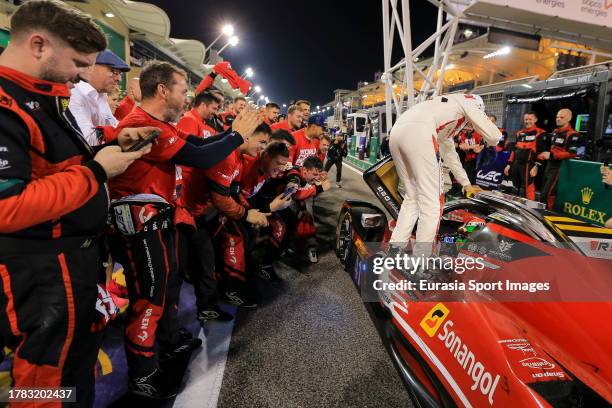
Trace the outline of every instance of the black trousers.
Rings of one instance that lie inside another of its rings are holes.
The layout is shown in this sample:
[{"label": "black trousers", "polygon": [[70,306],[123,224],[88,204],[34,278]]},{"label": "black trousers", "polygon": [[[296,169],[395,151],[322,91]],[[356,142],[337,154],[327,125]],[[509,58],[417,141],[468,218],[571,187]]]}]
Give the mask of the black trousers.
[{"label": "black trousers", "polygon": [[[178,274],[175,257],[174,228],[171,223],[167,228],[144,231],[131,235],[117,235],[111,247],[114,259],[124,266],[126,281],[130,303],[127,315],[125,331],[125,346],[130,378],[141,377],[149,374],[158,367],[157,347],[156,343],[159,325],[163,327],[162,316],[177,303],[178,294],[175,289],[180,287],[180,278],[177,285]],[[169,283],[175,292],[170,292],[171,299],[166,303],[167,290]],[[164,340],[168,341],[170,329],[165,327]]]},{"label": "black trousers", "polygon": [[[15,350],[12,369],[13,387],[76,387],[76,406],[85,407],[93,406],[95,390],[94,376],[97,357],[101,339],[101,332],[92,332],[92,326],[96,319],[97,283],[101,282],[102,270],[101,252],[98,243],[84,249],[77,245],[69,249],[45,250],[43,242],[37,241],[37,249],[29,248],[28,243],[18,244],[22,249],[13,253],[8,250],[7,239],[0,239],[0,311],[0,331],[3,344]],[[61,403],[51,405],[60,407]]]},{"label": "black trousers", "polygon": [[328,172],[334,164],[336,167],[336,183],[337,183],[341,182],[342,172],[343,163],[342,159],[338,160],[328,160],[325,165],[325,169],[324,167],[325,172]]},{"label": "black trousers", "polygon": [[180,259],[179,264],[183,274],[193,285],[196,298],[196,305],[199,310],[209,310],[218,302],[218,286],[219,276],[215,272],[215,253],[213,245],[208,229],[210,228],[203,218],[197,220],[198,227],[195,231],[193,228],[184,228],[179,230],[178,235],[179,254]]}]

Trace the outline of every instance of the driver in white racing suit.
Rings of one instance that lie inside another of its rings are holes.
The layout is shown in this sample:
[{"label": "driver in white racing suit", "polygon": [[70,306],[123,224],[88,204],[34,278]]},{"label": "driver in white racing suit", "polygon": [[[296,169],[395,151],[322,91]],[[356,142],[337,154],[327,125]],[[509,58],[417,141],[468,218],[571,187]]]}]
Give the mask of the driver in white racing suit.
[{"label": "driver in white racing suit", "polygon": [[393,246],[402,247],[408,243],[417,220],[419,221],[416,236],[416,243],[414,255],[430,255],[434,247],[444,202],[441,162],[440,157],[462,187],[465,193],[474,193],[479,187],[471,185],[468,176],[463,168],[456,151],[453,138],[468,122],[481,135],[489,146],[496,146],[502,135],[500,131],[484,112],[484,102],[480,96],[467,94],[452,94],[439,96],[416,105],[401,115],[391,131],[389,139],[390,149],[398,175],[405,188],[405,194],[396,225],[392,234],[390,241]]}]

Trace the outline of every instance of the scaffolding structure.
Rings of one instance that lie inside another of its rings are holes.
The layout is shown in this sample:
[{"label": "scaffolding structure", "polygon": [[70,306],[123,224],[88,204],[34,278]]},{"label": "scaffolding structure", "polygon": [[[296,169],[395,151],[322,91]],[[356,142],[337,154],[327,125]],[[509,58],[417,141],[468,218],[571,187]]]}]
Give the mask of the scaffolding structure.
[{"label": "scaffolding structure", "polygon": [[[393,107],[398,116],[405,110],[424,100],[430,95],[436,96],[440,94],[443,84],[444,74],[459,22],[462,15],[448,0],[427,0],[438,8],[436,32],[415,48],[412,47],[410,12],[409,0],[394,0],[382,0],[384,69],[381,79],[385,84],[386,113],[386,131],[389,132],[392,126]],[[426,74],[417,66],[416,62],[419,58],[433,43],[435,48],[432,62]],[[396,30],[401,42],[403,56],[399,62],[393,65],[391,59],[393,54]],[[424,80],[419,90],[414,89],[414,75],[419,75]],[[395,92],[396,82],[401,83],[399,92]],[[443,24],[444,13],[447,13],[447,22]],[[438,77],[434,81],[435,73],[439,72]]]}]

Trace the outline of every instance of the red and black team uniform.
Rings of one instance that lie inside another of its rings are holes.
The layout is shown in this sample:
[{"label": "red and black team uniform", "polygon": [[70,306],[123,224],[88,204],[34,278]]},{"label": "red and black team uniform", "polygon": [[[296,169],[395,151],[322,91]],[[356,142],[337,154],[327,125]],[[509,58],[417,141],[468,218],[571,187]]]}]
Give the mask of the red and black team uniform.
[{"label": "red and black team uniform", "polygon": [[246,221],[249,205],[245,198],[240,193],[240,181],[243,169],[243,162],[241,152],[237,149],[219,164],[205,171],[209,182],[211,204],[218,213],[212,225],[213,237],[218,255],[217,261],[218,269],[223,271],[223,285],[225,290],[243,292],[247,289],[246,284],[248,279],[247,270],[246,251],[250,241],[249,239],[250,229]]},{"label": "red and black team uniform", "polygon": [[292,133],[295,139],[296,143],[295,145],[291,147],[289,161],[295,166],[301,166],[306,158],[318,155],[318,150],[320,142],[320,139],[316,138],[308,139],[306,135],[306,127]]},{"label": "red and black team uniform", "polygon": [[548,209],[552,209],[556,196],[556,189],[563,160],[575,158],[579,147],[583,146],[584,142],[581,137],[579,132],[575,131],[569,124],[561,128],[556,128],[550,137],[550,155],[544,176],[544,186],[542,190],[541,202],[546,203]]},{"label": "red and black team uniform", "polygon": [[[0,282],[2,289],[0,296],[0,332],[3,345],[15,350],[12,373],[14,387],[76,387],[77,399],[82,406],[92,406],[94,399],[94,374],[100,335],[92,333],[92,326],[96,321],[97,282],[104,282],[99,238],[104,228],[109,200],[105,184],[106,174],[103,168],[93,160],[94,151],[83,138],[68,108],[69,89],[64,85],[44,81],[5,67],[0,67]],[[48,406],[61,406],[57,403]]]},{"label": "red and black team uniform", "polygon": [[136,103],[130,96],[125,96],[122,100],[117,107],[115,111],[114,116],[119,122],[128,115],[136,107]]},{"label": "red and black team uniform", "polygon": [[[471,184],[475,184],[476,170],[476,166],[478,154],[472,150],[467,150],[464,157],[463,166],[470,180]],[[464,143],[471,147],[474,147],[478,145],[482,144],[482,137],[479,133],[472,130],[465,130],[460,133],[459,139],[459,143],[462,144]]]},{"label": "red and black team uniform", "polygon": [[[193,284],[198,311],[205,310],[212,310],[218,301],[217,282],[215,268],[214,251],[205,215],[206,209],[210,207],[210,195],[208,181],[204,170],[185,166],[177,166],[179,170],[177,176],[177,185],[179,181],[184,188],[180,189],[177,186],[177,214],[175,218],[177,230],[177,252],[180,272]],[[195,121],[185,121],[181,120],[176,126],[181,130],[189,134]],[[210,140],[218,139],[216,129],[211,128],[206,124],[209,134],[205,139]],[[200,132],[200,137],[204,138]]]},{"label": "red and black team uniform", "polygon": [[[211,142],[207,139],[185,134],[169,123],[157,119],[138,107],[118,124],[118,129],[129,127],[156,126],[162,130],[150,153],[135,162],[121,175],[111,181],[111,195],[114,200],[111,206],[111,218],[120,238],[114,239],[113,255],[125,268],[130,303],[125,332],[125,343],[131,379],[146,377],[157,368],[157,357],[155,343],[162,317],[169,309],[164,310],[165,303],[174,306],[179,293],[174,291],[166,296],[167,282],[178,282],[175,252],[173,217],[176,173],[176,165],[184,165],[202,168],[212,167],[243,142],[242,137],[236,133],[230,133]],[[170,343],[173,339],[160,339]]]},{"label": "red and black team uniform", "polygon": [[[243,165],[242,174],[240,182],[241,193],[248,202],[250,207],[258,209],[264,213],[271,213],[270,206],[271,200],[277,196],[262,200],[258,200],[256,196],[269,179],[270,179],[263,169],[264,165],[261,155],[255,158],[247,155],[243,155]],[[269,226],[259,232],[268,234],[272,247],[266,247],[263,262],[263,266],[269,267],[280,257],[281,247],[284,241],[286,234],[286,225],[282,218],[275,213],[268,217]]]},{"label": "red and black team uniform", "polygon": [[540,145],[540,137],[545,131],[534,126],[530,128],[519,130],[516,135],[516,142],[514,151],[511,154],[507,164],[511,166],[510,173],[510,177],[516,190],[518,195],[522,186],[525,190],[525,197],[530,200],[535,200],[535,187],[534,178],[529,175],[530,171],[533,166],[540,166],[541,162],[537,160],[538,148]]}]

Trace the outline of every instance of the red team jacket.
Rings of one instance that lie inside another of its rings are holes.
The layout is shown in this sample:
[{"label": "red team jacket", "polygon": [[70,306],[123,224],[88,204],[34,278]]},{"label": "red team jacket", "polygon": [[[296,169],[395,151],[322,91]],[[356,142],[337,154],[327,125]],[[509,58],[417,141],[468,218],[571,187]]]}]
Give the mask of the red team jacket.
[{"label": "red team jacket", "polygon": [[170,123],[161,121],[151,116],[138,106],[125,118],[118,125],[117,130],[132,127],[152,126],[160,128],[162,132],[152,147],[151,152],[141,159],[137,160],[122,174],[110,180],[111,197],[115,199],[130,195],[143,193],[154,194],[162,197],[169,203],[174,205],[174,200],[176,177],[176,165],[170,161],[174,156],[185,144],[187,135],[180,131]]},{"label": "red team jacket", "polygon": [[134,100],[128,96],[123,98],[123,99],[117,107],[114,114],[115,118],[120,121],[123,119],[135,108],[136,104]]}]

